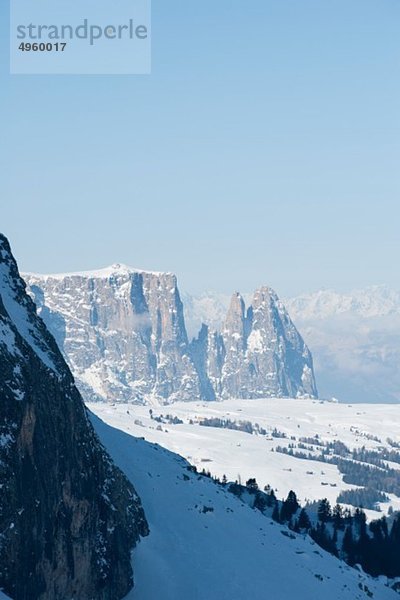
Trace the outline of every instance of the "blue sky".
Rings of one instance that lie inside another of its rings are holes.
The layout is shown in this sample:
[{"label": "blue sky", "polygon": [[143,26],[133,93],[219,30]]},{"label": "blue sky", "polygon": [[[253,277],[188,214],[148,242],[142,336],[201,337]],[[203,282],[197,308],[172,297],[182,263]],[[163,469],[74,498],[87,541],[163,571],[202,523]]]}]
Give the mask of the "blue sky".
[{"label": "blue sky", "polygon": [[233,0],[171,1],[153,0],[153,71],[151,76],[12,76],[8,74],[8,12],[5,2],[0,5],[1,230],[10,238],[21,269],[48,272],[95,268],[119,261],[146,269],[175,271],[182,287],[195,292],[207,289],[249,291],[266,282],[284,296],[327,286],[343,290],[382,282],[398,289],[399,230],[400,4],[397,0]]}]

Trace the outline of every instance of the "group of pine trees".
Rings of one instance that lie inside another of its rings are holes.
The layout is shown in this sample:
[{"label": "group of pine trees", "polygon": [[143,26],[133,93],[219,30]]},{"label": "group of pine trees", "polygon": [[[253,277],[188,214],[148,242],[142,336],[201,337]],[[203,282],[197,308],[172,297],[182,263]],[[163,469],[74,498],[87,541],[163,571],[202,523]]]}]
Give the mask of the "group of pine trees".
[{"label": "group of pine trees", "polygon": [[331,511],[329,503],[326,499],[320,502],[318,512],[318,523],[316,528],[312,527],[309,532],[311,536],[319,545],[338,557],[342,558],[350,565],[360,564],[365,572],[373,576],[384,575],[391,578],[400,576],[400,513],[395,514],[390,526],[386,517],[368,523],[363,509],[357,508],[352,515],[347,511],[343,512],[340,505],[336,505]]},{"label": "group of pine trees", "polygon": [[[382,575],[392,578],[400,577],[400,513],[391,514],[389,519],[383,517],[368,524],[365,513],[361,508],[356,508],[353,513],[348,509],[343,509],[339,503],[332,508],[330,502],[325,498],[315,505],[301,507],[294,491],[290,491],[286,499],[281,501],[277,499],[274,490],[269,486],[265,486],[263,491],[260,490],[255,478],[250,478],[244,486],[238,481],[230,484],[224,474],[222,481],[204,469],[200,475],[210,478],[216,483],[227,487],[228,491],[250,503],[252,507],[267,515],[277,522],[283,524],[296,533],[308,535],[322,548],[352,566],[359,564],[365,572],[375,577]],[[188,470],[197,472],[196,466],[189,466]]]},{"label": "group of pine trees", "polygon": [[321,547],[332,554],[344,560],[351,566],[359,564],[365,572],[373,576],[384,575],[391,578],[400,577],[400,512],[393,516],[390,523],[386,517],[373,521],[368,526],[365,512],[358,507],[353,513],[348,509],[344,509],[338,504],[332,508],[327,498],[321,500],[316,506],[310,505],[308,509],[300,506],[295,492],[290,491],[286,499],[282,501],[278,501],[272,488],[267,485],[262,492],[253,477],[247,481],[245,487],[237,483],[229,484],[229,490],[236,495],[243,498],[245,493],[251,496],[253,507],[264,513],[270,512],[272,519],[279,523],[286,524],[293,532],[307,534]]}]

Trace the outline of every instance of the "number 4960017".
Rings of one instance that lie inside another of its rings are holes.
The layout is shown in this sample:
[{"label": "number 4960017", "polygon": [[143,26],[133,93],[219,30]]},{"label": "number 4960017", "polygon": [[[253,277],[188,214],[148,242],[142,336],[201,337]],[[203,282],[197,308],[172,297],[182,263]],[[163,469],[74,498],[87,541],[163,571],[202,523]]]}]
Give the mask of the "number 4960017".
[{"label": "number 4960017", "polygon": [[53,51],[58,52],[64,52],[65,48],[67,44],[63,42],[64,43],[34,43],[22,42],[19,47],[19,51],[36,52],[49,52]]}]

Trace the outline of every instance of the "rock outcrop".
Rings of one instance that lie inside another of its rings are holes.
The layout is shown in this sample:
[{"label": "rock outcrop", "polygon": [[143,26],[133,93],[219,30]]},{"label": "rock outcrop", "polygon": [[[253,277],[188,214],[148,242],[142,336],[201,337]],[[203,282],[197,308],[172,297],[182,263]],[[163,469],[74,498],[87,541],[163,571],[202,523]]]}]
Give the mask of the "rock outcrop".
[{"label": "rock outcrop", "polygon": [[207,359],[201,364],[205,364],[206,375],[203,379],[210,382],[214,390],[218,390],[218,397],[225,398],[300,397],[317,397],[317,392],[313,370],[312,356],[299,333],[292,322],[285,308],[273,291],[264,287],[255,292],[251,306],[246,310],[244,301],[240,294],[234,294],[221,332],[213,331],[202,332],[194,344],[196,351],[200,346]]},{"label": "rock outcrop", "polygon": [[136,271],[122,265],[115,265],[101,271],[61,276],[26,276],[30,291],[38,306],[41,315],[56,338],[70,365],[85,399],[143,403],[147,400],[162,402],[197,399],[201,396],[199,378],[190,355],[181,302],[175,275],[168,273],[153,273]]},{"label": "rock outcrop", "polygon": [[[141,502],[131,484],[110,459],[93,430],[81,397],[70,372],[54,340],[37,314],[35,305],[27,294],[6,238],[0,234],[0,529],[0,587],[14,600],[52,600],[56,599],[115,600],[124,597],[132,586],[131,551],[141,536],[149,533]],[[55,323],[61,336],[64,326],[59,316],[53,314]]]},{"label": "rock outcrop", "polygon": [[240,294],[234,294],[226,318],[219,331],[204,324],[197,338],[188,343],[182,304],[175,276],[171,274],[141,272],[121,265],[115,265],[102,271],[52,276],[26,275],[30,291],[38,306],[41,315],[55,336],[69,363],[85,399],[141,403],[149,402],[168,403],[179,401],[212,400],[231,397],[296,396],[317,396],[311,354],[275,293],[264,287],[256,293],[248,311]]}]

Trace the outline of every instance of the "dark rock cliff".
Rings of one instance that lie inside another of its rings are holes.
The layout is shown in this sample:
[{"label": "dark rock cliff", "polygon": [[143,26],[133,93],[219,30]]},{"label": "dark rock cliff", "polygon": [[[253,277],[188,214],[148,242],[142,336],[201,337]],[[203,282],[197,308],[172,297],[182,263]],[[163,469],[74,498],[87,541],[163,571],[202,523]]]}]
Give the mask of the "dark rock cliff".
[{"label": "dark rock cliff", "polygon": [[80,395],[75,386],[73,378],[54,340],[36,313],[35,305],[27,294],[6,238],[0,234],[0,587],[15,600],[95,599],[110,600],[122,598],[133,585],[130,552],[141,536],[149,532],[140,501],[133,488],[121,471],[115,467],[93,431]]}]

